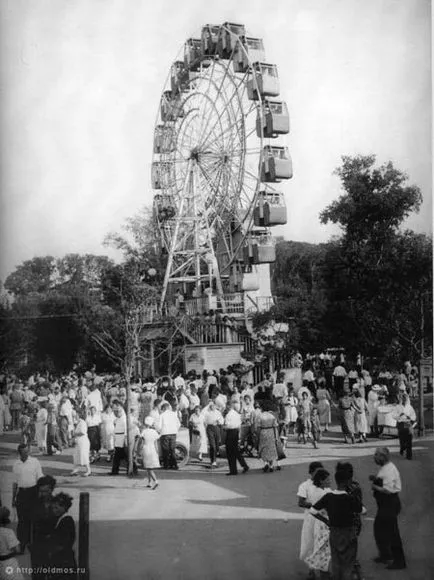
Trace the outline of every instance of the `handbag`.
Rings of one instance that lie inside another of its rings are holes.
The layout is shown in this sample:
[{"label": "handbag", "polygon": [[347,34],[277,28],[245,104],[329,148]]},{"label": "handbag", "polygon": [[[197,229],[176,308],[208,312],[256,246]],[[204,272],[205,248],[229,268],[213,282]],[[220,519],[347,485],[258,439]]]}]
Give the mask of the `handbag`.
[{"label": "handbag", "polygon": [[284,451],[283,445],[281,441],[278,437],[276,433],[276,431],[274,431],[275,437],[275,441],[276,449],[278,457],[278,460],[281,460],[287,457]]}]

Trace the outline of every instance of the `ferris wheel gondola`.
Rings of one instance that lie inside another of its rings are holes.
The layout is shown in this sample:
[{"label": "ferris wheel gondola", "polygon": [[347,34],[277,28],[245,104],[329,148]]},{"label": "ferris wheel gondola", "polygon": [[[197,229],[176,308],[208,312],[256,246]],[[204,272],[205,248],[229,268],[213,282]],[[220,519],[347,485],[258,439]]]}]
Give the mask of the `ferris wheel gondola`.
[{"label": "ferris wheel gondola", "polygon": [[189,38],[171,67],[161,98],[154,134],[152,177],[154,216],[160,235],[162,250],[168,256],[161,305],[167,299],[169,285],[192,285],[199,292],[204,282],[210,280],[210,271],[218,295],[223,296],[234,268],[248,270],[253,265],[272,262],[273,252],[264,250],[267,246],[274,247],[269,228],[286,222],[286,209],[283,194],[278,188],[279,181],[292,177],[292,166],[287,147],[275,143],[277,136],[289,133],[289,118],[285,102],[279,99],[280,88],[276,65],[267,63],[262,40],[247,36],[243,24],[226,23],[221,26],[207,25],[202,28],[201,38]]}]

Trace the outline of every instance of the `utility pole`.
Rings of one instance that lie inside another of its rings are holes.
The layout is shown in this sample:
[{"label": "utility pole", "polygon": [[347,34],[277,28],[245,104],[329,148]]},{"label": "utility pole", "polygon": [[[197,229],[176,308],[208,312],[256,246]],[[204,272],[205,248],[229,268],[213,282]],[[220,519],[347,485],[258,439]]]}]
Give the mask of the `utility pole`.
[{"label": "utility pole", "polygon": [[418,437],[424,436],[425,432],[424,409],[424,389],[422,371],[423,367],[422,363],[424,358],[424,352],[425,348],[424,341],[424,329],[425,325],[424,312],[424,294],[421,294],[420,301],[420,326],[421,344],[420,348],[419,371],[419,393],[418,404],[419,410],[418,433]]}]

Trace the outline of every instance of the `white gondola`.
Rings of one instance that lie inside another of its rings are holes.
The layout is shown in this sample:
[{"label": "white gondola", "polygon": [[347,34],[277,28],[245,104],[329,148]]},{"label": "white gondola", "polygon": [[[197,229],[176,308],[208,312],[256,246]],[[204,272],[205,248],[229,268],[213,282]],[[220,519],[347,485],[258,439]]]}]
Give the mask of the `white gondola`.
[{"label": "white gondola", "polygon": [[265,51],[263,42],[261,38],[242,37],[240,42],[236,47],[233,62],[234,72],[246,72],[251,62],[261,62],[265,61]]},{"label": "white gondola", "polygon": [[182,100],[180,96],[174,96],[170,90],[164,92],[161,98],[160,110],[162,122],[175,121],[177,118],[184,117],[184,112]]},{"label": "white gondola", "polygon": [[268,145],[264,147],[264,156],[262,164],[262,169],[261,180],[264,182],[276,182],[285,179],[289,179],[293,177],[292,161],[287,147],[277,146],[270,146]]},{"label": "white gondola", "polygon": [[257,230],[249,232],[246,245],[243,249],[245,262],[247,264],[263,264],[275,262],[276,256],[275,241],[270,232],[266,230]]},{"label": "white gondola", "polygon": [[186,41],[184,48],[184,64],[186,68],[192,71],[197,71],[200,67],[200,60],[202,56],[203,52],[202,47],[202,40],[200,39],[191,38]]},{"label": "white gondola", "polygon": [[287,210],[283,193],[279,192],[271,192],[263,191],[259,193],[257,205],[254,210],[254,225],[257,226],[267,227],[286,224],[287,222]]},{"label": "white gondola", "polygon": [[259,100],[259,96],[264,97],[268,96],[273,97],[278,96],[280,92],[280,88],[277,69],[276,65],[266,63],[258,62],[253,64],[255,75],[249,80],[247,84],[248,98],[251,100]]},{"label": "white gondola", "polygon": [[188,71],[185,66],[184,61],[176,61],[172,64],[171,71],[171,87],[172,95],[176,96],[181,92],[189,90],[189,85],[191,78]]},{"label": "white gondola", "polygon": [[288,109],[286,104],[284,101],[265,98],[262,107],[262,117],[258,114],[256,128],[257,134],[260,138],[262,129],[264,138],[274,138],[281,134],[287,134],[290,130],[290,123]]},{"label": "white gondola", "polygon": [[151,180],[153,189],[163,189],[172,187],[174,185],[175,177],[174,166],[172,162],[162,161],[157,161],[152,163],[151,174]]},{"label": "white gondola", "polygon": [[240,37],[245,37],[245,25],[240,24],[225,22],[222,27],[219,35],[217,48],[217,52],[221,58],[226,59],[231,57],[231,55],[235,50],[237,45],[240,41]]},{"label": "white gondola", "polygon": [[160,154],[174,151],[176,143],[175,140],[175,132],[173,127],[169,125],[156,125],[154,133],[154,153]]},{"label": "white gondola", "polygon": [[220,29],[220,25],[214,25],[206,24],[202,29],[201,37],[202,49],[202,54],[210,56],[216,54],[218,40]]}]

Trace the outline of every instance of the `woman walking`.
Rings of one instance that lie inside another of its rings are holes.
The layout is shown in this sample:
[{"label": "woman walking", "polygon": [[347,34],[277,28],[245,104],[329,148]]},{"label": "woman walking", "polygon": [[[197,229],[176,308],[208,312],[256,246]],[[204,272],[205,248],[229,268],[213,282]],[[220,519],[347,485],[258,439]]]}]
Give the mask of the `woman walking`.
[{"label": "woman walking", "polygon": [[270,402],[266,401],[263,401],[261,406],[262,410],[259,420],[259,439],[258,454],[264,463],[263,472],[274,472],[274,465],[276,462],[276,469],[280,469],[277,463],[278,459],[278,456],[276,444],[276,433],[278,426],[278,422],[275,415],[270,410]]},{"label": "woman walking", "polygon": [[352,398],[349,393],[345,388],[343,395],[339,398],[338,405],[341,427],[342,431],[344,435],[344,440],[347,444],[349,438],[352,444],[355,442],[354,433],[354,413],[353,402]]},{"label": "woman walking", "polygon": [[87,425],[85,419],[87,414],[85,408],[81,408],[78,412],[78,421],[74,431],[74,438],[75,444],[73,456],[73,470],[70,475],[78,475],[81,467],[85,467],[85,472],[81,475],[86,476],[91,475],[90,464],[90,442],[87,433]]},{"label": "woman walking", "polygon": [[366,400],[361,395],[360,391],[355,390],[353,397],[353,403],[352,403],[354,411],[355,427],[355,431],[359,438],[358,442],[366,442],[367,440],[368,423],[367,420],[368,408]]},{"label": "woman walking", "polygon": [[46,401],[40,402],[38,410],[36,415],[35,430],[36,443],[41,454],[47,453],[47,427],[48,413],[46,407]]},{"label": "woman walking", "polygon": [[368,394],[367,400],[368,410],[368,419],[371,436],[378,437],[378,425],[377,418],[378,414],[379,400],[378,393],[381,389],[380,385],[374,384]]},{"label": "woman walking", "polygon": [[160,468],[160,463],[157,448],[157,440],[159,439],[159,435],[154,428],[154,421],[152,417],[149,416],[145,418],[145,426],[140,436],[142,438],[143,442],[142,452],[143,466],[147,471],[147,487],[154,490],[159,486],[154,470]]},{"label": "woman walking", "polygon": [[191,429],[192,437],[190,451],[191,456],[197,455],[199,461],[203,462],[203,455],[207,453],[208,449],[206,430],[204,422],[204,418],[201,412],[200,406],[196,406],[189,420],[189,425]]},{"label": "woman walking", "polygon": [[319,419],[321,426],[326,433],[331,422],[331,398],[329,393],[325,386],[321,385],[318,389],[316,395],[318,403],[318,407]]}]

